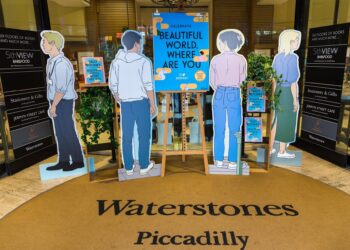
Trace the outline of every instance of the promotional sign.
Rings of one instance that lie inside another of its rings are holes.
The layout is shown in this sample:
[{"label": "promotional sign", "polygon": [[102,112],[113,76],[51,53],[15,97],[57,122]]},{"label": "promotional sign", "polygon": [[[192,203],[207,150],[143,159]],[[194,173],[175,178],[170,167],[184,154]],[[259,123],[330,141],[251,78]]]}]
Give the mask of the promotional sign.
[{"label": "promotional sign", "polygon": [[40,44],[37,32],[0,28],[0,53],[1,57],[0,64],[0,74],[5,101],[9,126],[15,159],[19,158],[37,151],[44,149],[53,144],[53,132],[51,123],[47,113],[49,107],[46,95],[45,70],[43,66]]},{"label": "promotional sign", "polygon": [[101,57],[83,57],[82,59],[83,63],[84,75],[85,83],[87,84],[100,83],[104,83],[106,82],[105,77],[105,73],[104,69],[103,58]]},{"label": "promotional sign", "polygon": [[209,86],[209,38],[208,13],[153,13],[154,66],[155,91],[163,91],[196,90],[208,90]]},{"label": "promotional sign", "polygon": [[301,137],[316,144],[335,150],[338,127],[339,114],[344,76],[344,72],[346,60],[346,53],[348,44],[349,28],[348,24],[337,25],[310,29],[309,36],[308,52],[305,79],[304,98],[302,109],[303,110],[302,121],[302,128]]},{"label": "promotional sign", "polygon": [[245,142],[261,142],[263,141],[262,132],[262,118],[260,117],[245,117]]},{"label": "promotional sign", "polygon": [[265,92],[264,92],[262,87],[249,87],[247,93],[247,112],[265,112],[266,109],[265,104]]}]

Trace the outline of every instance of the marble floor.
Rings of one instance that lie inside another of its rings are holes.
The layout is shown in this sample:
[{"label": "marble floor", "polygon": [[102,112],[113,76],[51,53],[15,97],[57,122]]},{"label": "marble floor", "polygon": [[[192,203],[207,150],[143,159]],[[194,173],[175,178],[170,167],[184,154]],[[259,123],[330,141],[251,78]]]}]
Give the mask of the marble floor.
[{"label": "marble floor", "polygon": [[[30,167],[12,176],[5,176],[0,179],[0,218],[1,218],[24,203],[36,196],[56,186],[76,177],[72,177],[60,179],[50,180],[42,182],[40,179],[39,164],[50,162],[55,162],[56,157],[52,157],[40,163]],[[302,167],[282,167],[287,169],[310,177],[318,180],[336,188],[350,195],[350,170],[342,168],[306,152],[303,152]],[[109,163],[110,155],[100,154],[94,154],[93,157],[95,158],[96,168],[116,167],[115,164]]]}]

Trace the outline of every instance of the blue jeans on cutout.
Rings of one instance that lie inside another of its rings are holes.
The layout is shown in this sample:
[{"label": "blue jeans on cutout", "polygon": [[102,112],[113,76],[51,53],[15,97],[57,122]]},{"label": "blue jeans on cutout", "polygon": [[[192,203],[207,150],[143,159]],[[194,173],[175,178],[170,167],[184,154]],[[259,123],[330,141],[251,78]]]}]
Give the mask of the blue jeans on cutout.
[{"label": "blue jeans on cutout", "polygon": [[137,126],[139,146],[138,155],[139,162],[141,169],[147,168],[149,164],[150,156],[151,123],[150,106],[148,99],[144,99],[139,101],[121,102],[121,111],[122,119],[121,117],[122,131],[122,151],[124,166],[125,170],[131,170],[133,165],[134,160],[133,155],[132,141],[134,134],[134,129],[135,121]]},{"label": "blue jeans on cutout", "polygon": [[58,152],[58,162],[65,163],[70,162],[70,157],[74,163],[84,163],[84,158],[82,148],[76,131],[75,124],[73,119],[74,107],[74,100],[68,100],[62,99],[57,106],[56,110],[57,116],[53,118],[53,122],[55,130],[55,134]]},{"label": "blue jeans on cutout", "polygon": [[225,137],[226,119],[226,113],[227,115],[229,131],[229,145],[228,162],[237,162],[237,140],[234,133],[241,131],[242,115],[242,110],[240,92],[240,88],[228,87],[218,87],[214,93],[213,102],[213,109],[214,131],[214,159],[218,161],[223,161],[224,157],[224,151],[225,147],[224,142]]}]

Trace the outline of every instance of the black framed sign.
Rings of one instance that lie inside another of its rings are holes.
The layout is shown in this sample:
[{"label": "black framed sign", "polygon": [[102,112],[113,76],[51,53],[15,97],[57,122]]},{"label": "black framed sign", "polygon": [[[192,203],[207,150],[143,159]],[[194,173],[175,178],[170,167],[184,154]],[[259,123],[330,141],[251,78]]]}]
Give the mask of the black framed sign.
[{"label": "black framed sign", "polygon": [[18,159],[46,149],[54,144],[53,131],[51,120],[48,116],[47,111],[49,107],[46,91],[45,70],[42,53],[40,47],[39,32],[0,28],[0,74],[6,109],[11,138],[14,154],[14,158]]},{"label": "black framed sign", "polygon": [[340,111],[342,90],[343,85],[349,34],[349,24],[336,25],[310,29],[309,35],[308,54],[306,65],[304,94],[303,96],[301,137],[306,140],[318,145],[323,146],[330,149],[335,150],[338,127],[338,123]]}]

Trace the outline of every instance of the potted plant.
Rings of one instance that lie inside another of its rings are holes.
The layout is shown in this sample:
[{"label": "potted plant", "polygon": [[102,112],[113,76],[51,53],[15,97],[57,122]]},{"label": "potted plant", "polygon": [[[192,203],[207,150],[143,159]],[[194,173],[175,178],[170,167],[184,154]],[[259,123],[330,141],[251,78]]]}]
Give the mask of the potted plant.
[{"label": "potted plant", "polygon": [[247,61],[248,65],[248,69],[246,81],[243,82],[242,87],[242,104],[245,110],[247,98],[247,90],[248,86],[253,85],[257,86],[262,87],[266,95],[267,104],[267,108],[273,110],[277,109],[279,105],[279,101],[280,91],[276,92],[274,90],[274,80],[276,85],[281,84],[281,76],[278,76],[275,71],[272,67],[272,58],[252,52],[248,55],[248,59]]},{"label": "potted plant", "polygon": [[79,120],[83,133],[81,136],[81,138],[87,146],[98,143],[100,138],[101,134],[106,132],[109,133],[109,138],[112,144],[113,148],[116,148],[116,142],[112,132],[113,128],[113,103],[109,92],[104,88],[90,88],[85,92],[80,94],[80,102],[77,108],[77,112],[79,115]]}]

